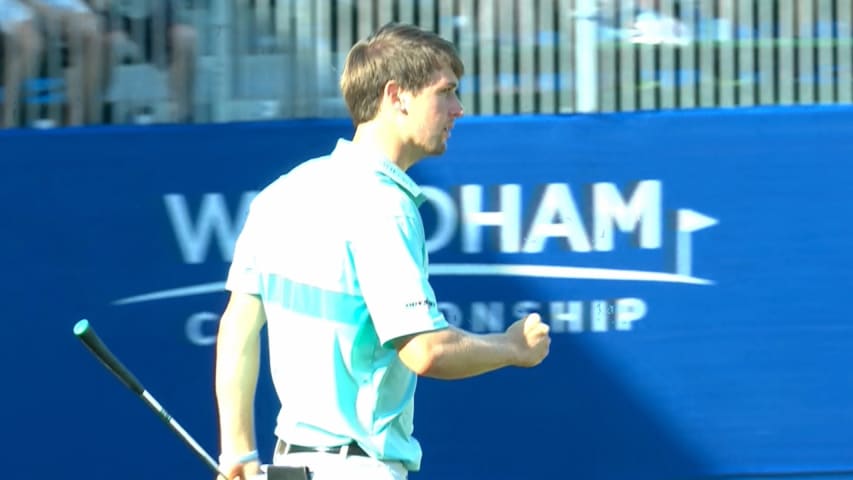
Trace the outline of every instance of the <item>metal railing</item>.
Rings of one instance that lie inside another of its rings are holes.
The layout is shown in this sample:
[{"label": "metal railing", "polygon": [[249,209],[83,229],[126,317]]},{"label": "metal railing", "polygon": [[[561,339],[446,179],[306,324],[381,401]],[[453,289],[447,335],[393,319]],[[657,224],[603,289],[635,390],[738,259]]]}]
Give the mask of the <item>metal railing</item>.
[{"label": "metal railing", "polygon": [[[336,83],[350,45],[389,20],[414,23],[452,39],[468,69],[459,90],[468,115],[606,112],[711,107],[844,103],[853,103],[853,3],[848,0],[201,0],[174,0],[171,17],[152,7],[168,0],[100,0],[99,31],[104,65],[101,90],[95,89],[104,108],[95,108],[87,121],[112,123],[180,120],[173,61],[177,39],[191,45],[191,116],[196,122],[214,122],[274,118],[336,117],[347,116]],[[27,125],[59,125],[69,123],[69,93],[80,95],[72,80],[86,81],[72,47],[86,42],[43,20],[38,26],[45,39],[39,65],[20,90],[22,100],[17,118]],[[125,37],[132,55],[117,47],[112,35],[115,25],[126,27]],[[4,67],[15,45],[5,28]],[[185,27],[181,38],[169,30],[176,23]],[[23,0],[0,0],[0,20],[4,4]],[[128,21],[134,10],[141,21]]]}]

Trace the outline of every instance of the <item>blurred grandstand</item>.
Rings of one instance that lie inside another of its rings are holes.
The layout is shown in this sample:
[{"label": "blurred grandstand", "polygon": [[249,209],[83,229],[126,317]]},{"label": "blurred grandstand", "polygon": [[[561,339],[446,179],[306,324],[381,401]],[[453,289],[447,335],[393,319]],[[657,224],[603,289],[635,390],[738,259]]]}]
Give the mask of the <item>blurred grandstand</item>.
[{"label": "blurred grandstand", "polygon": [[[710,107],[844,103],[853,103],[853,7],[849,0],[200,0],[174,0],[167,11],[154,6],[166,0],[93,0],[89,5],[99,16],[105,72],[98,90],[102,107],[87,123],[220,122],[278,118],[339,117],[347,116],[336,85],[345,53],[354,42],[388,20],[411,22],[434,30],[455,42],[468,68],[460,92],[468,114],[580,113]],[[32,73],[20,82],[20,106],[15,108],[14,125],[51,127],[68,124],[68,70],[77,68],[68,52],[75,40],[47,21],[36,21],[43,47]],[[2,100],[9,103],[11,60],[20,59],[19,43],[11,37],[12,0],[0,0],[0,24],[3,28]],[[174,76],[168,65],[178,40],[188,42],[191,110],[182,114]],[[116,17],[127,27],[125,42],[112,43],[110,33]],[[170,34],[169,27],[177,23],[186,27],[180,35]],[[144,24],[132,19],[146,17]],[[19,0],[30,3],[50,0]]]}]

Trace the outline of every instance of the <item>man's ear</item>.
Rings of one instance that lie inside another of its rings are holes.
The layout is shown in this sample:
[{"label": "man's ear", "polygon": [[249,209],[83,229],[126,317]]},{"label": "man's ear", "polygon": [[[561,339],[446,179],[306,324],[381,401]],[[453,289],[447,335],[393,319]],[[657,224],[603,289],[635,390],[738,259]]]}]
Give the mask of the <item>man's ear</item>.
[{"label": "man's ear", "polygon": [[383,97],[385,101],[389,102],[390,105],[404,114],[408,113],[408,97],[400,87],[400,85],[394,81],[390,81],[385,85]]}]

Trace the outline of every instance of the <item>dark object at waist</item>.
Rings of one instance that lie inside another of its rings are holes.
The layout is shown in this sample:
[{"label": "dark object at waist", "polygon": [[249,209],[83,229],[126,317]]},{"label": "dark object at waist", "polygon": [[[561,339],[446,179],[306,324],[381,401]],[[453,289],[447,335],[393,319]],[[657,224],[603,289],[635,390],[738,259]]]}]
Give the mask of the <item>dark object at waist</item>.
[{"label": "dark object at waist", "polygon": [[352,443],[343,446],[325,447],[315,447],[289,444],[285,443],[285,454],[304,453],[319,453],[342,454],[342,450],[346,450],[346,456],[360,456],[369,457],[370,455],[366,452],[355,442],[350,442]]}]

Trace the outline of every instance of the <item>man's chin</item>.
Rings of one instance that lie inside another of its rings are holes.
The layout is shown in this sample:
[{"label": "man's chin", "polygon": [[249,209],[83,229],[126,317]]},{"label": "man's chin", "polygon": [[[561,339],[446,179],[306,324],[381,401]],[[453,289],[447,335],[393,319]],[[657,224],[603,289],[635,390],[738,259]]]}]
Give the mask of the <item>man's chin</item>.
[{"label": "man's chin", "polygon": [[441,155],[445,153],[447,149],[447,147],[446,143],[440,143],[432,148],[427,150],[427,156],[437,156]]}]

